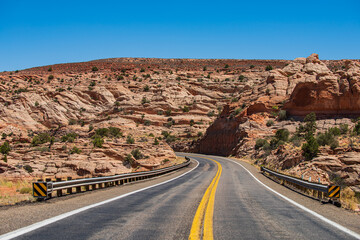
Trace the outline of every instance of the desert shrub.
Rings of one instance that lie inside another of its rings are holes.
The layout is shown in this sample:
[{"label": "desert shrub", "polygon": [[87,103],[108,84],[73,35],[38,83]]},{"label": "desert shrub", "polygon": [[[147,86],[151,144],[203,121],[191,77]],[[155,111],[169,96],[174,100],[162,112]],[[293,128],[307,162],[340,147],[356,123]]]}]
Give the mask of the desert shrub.
[{"label": "desert shrub", "polygon": [[29,173],[32,173],[33,171],[32,167],[29,165],[24,165],[23,168],[25,170]]},{"label": "desert shrub", "polygon": [[94,72],[98,71],[98,69],[95,65],[93,68],[92,66],[92,71]]},{"label": "desert shrub", "polygon": [[62,135],[61,141],[64,142],[74,142],[74,141],[77,137],[78,135],[76,133],[72,132],[67,134],[63,136]]},{"label": "desert shrub", "polygon": [[150,126],[151,125],[151,121],[149,120],[145,120],[144,123],[145,126]]},{"label": "desert shrub", "polygon": [[343,135],[348,133],[348,124],[340,124],[340,131],[342,135],[343,133]]},{"label": "desert shrub", "polygon": [[5,155],[9,153],[11,150],[9,142],[5,141],[0,147],[0,152]]},{"label": "desert shrub", "polygon": [[341,135],[341,130],[339,128],[335,127],[331,128],[330,128],[327,130],[330,134],[334,136],[338,136]]},{"label": "desert shrub", "polygon": [[267,71],[269,71],[273,69],[271,65],[267,65],[265,69]]},{"label": "desert shrub", "polygon": [[71,149],[70,154],[80,154],[81,152],[81,150],[75,146]]},{"label": "desert shrub", "polygon": [[203,136],[203,132],[198,132],[197,135],[198,137],[202,137]]},{"label": "desert shrub", "polygon": [[360,122],[357,122],[355,126],[354,127],[353,132],[357,135],[359,135],[360,133]]},{"label": "desert shrub", "polygon": [[255,144],[255,148],[256,150],[261,148],[265,145],[268,144],[268,141],[264,139],[257,139]]},{"label": "desert shrub", "polygon": [[145,85],[143,89],[145,92],[148,92],[150,88],[149,87],[148,85]]},{"label": "desert shrub", "polygon": [[141,67],[140,72],[145,72],[145,70],[146,69],[142,68]]},{"label": "desert shrub", "polygon": [[302,147],[303,153],[302,153],[306,160],[310,160],[317,156],[319,149],[318,151],[319,146],[318,142],[316,140],[313,135],[309,135],[306,140],[308,141],[302,145]]},{"label": "desert shrub", "polygon": [[229,65],[227,63],[224,68],[229,68]]},{"label": "desert shrub", "polygon": [[133,135],[128,135],[126,141],[127,144],[134,144],[135,143],[135,139],[131,136]]},{"label": "desert shrub", "polygon": [[143,97],[141,101],[142,106],[143,105],[147,103],[150,103],[150,99],[149,101],[146,97]]},{"label": "desert shrub", "polygon": [[239,81],[243,81],[245,78],[245,76],[244,75],[240,75],[238,79]]},{"label": "desert shrub", "polygon": [[272,120],[268,120],[266,124],[267,127],[273,126],[274,125],[274,121]]},{"label": "desert shrub", "polygon": [[43,144],[50,141],[51,139],[50,135],[48,133],[44,132],[45,133],[41,133],[33,137],[32,142],[31,141],[32,146],[36,146],[42,144]]},{"label": "desert shrub", "polygon": [[284,110],[280,110],[278,114],[278,120],[280,121],[287,120],[287,112]]},{"label": "desert shrub", "polygon": [[93,125],[89,125],[89,130],[87,131],[91,132],[94,128]]},{"label": "desert shrub", "polygon": [[324,133],[319,133],[316,138],[317,141],[320,146],[324,146],[326,145],[330,146],[331,149],[334,149],[339,146],[339,144],[336,138],[336,135],[334,134],[340,134],[340,129],[334,130],[334,128],[330,128]]},{"label": "desert shrub", "polygon": [[135,149],[131,151],[131,155],[136,159],[139,160],[137,159],[142,159],[144,156],[140,151],[139,149]]},{"label": "desert shrub", "polygon": [[183,112],[189,112],[189,110],[190,110],[188,106],[185,105],[182,109]]},{"label": "desert shrub", "polygon": [[32,188],[30,187],[22,187],[20,190],[20,194],[25,194],[32,193]]},{"label": "desert shrub", "polygon": [[302,138],[295,134],[295,135],[292,136],[289,141],[295,146],[297,147],[301,146],[301,144]]},{"label": "desert shrub", "polygon": [[49,67],[48,70],[50,73],[52,71],[52,67]]},{"label": "desert shrub", "polygon": [[241,113],[243,109],[241,108],[237,108],[234,113],[236,114],[234,115],[237,115]]},{"label": "desert shrub", "polygon": [[131,154],[127,154],[124,160],[125,160],[125,162],[130,164],[131,166],[134,162],[133,161],[133,158]]},{"label": "desert shrub", "polygon": [[74,119],[69,119],[68,124],[70,125],[74,125],[78,122]]},{"label": "desert shrub", "polygon": [[104,144],[104,139],[102,137],[98,136],[94,137],[94,138],[92,142],[94,146],[94,147],[101,148],[102,148],[103,142]]},{"label": "desert shrub", "polygon": [[255,66],[254,65],[250,65],[250,69],[253,69]]},{"label": "desert shrub", "polygon": [[287,142],[289,137],[289,133],[290,134],[288,130],[286,129],[280,129],[276,131],[275,136],[275,137],[277,140]]},{"label": "desert shrub", "polygon": [[213,111],[210,111],[207,113],[208,117],[212,117],[215,116],[215,111],[211,110]]},{"label": "desert shrub", "polygon": [[169,109],[170,110],[166,110],[165,113],[166,116],[171,116],[171,112],[173,112]]},{"label": "desert shrub", "polygon": [[159,145],[159,143],[158,138],[155,138],[154,141],[154,145]]},{"label": "desert shrub", "polygon": [[48,78],[48,80],[53,80],[54,78],[54,76],[53,75],[49,75]]},{"label": "desert shrub", "polygon": [[35,107],[38,107],[39,105],[38,101],[35,102]]},{"label": "desert shrub", "polygon": [[191,127],[192,126],[196,123],[195,122],[192,118],[189,123]]}]

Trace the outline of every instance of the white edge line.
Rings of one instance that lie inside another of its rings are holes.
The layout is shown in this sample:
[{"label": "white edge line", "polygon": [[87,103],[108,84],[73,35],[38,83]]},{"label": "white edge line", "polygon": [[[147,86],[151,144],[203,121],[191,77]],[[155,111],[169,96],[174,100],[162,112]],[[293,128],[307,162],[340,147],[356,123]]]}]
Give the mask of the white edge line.
[{"label": "white edge line", "polygon": [[25,227],[19,229],[5,234],[0,236],[0,240],[6,240],[14,238],[30,232],[50,224],[66,218],[79,213],[98,206],[106,204],[113,201],[118,200],[142,191],[162,185],[177,179],[191,172],[196,169],[199,165],[199,163],[197,160],[193,159],[197,162],[197,165],[192,169],[176,177],[166,181],[147,187],[128,193],[121,195],[117,197],[113,198],[94,204],[74,210],[54,217],[41,221]]},{"label": "white edge line", "polygon": [[357,233],[335,222],[330,220],[323,216],[315,212],[296,202],[281,194],[269,187],[263,183],[258,179],[247,169],[241,164],[233,160],[221,157],[221,158],[235,163],[239,165],[244,169],[258,182],[266,188],[277,195],[306,212],[311,214],[312,215],[344,232],[358,239],[360,239],[360,234]]}]

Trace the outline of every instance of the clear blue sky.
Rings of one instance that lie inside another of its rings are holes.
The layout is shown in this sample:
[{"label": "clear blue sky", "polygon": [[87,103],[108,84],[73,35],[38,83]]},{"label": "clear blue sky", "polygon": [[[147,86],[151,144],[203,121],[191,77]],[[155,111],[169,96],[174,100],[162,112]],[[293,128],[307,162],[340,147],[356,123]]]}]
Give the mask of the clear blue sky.
[{"label": "clear blue sky", "polygon": [[250,1],[168,1],[90,1],[30,1],[0,0],[0,71],[22,69],[35,66],[48,65],[58,63],[75,62],[114,57],[200,58],[268,59],[292,59],[298,57],[305,57],[314,52],[318,53],[321,59],[360,59],[360,0],[326,1],[319,0],[305,1]]}]

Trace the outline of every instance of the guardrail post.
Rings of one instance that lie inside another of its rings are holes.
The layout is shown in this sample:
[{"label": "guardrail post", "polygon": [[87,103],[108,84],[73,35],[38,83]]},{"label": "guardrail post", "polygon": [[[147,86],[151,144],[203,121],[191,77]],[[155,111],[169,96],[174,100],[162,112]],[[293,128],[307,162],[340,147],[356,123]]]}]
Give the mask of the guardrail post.
[{"label": "guardrail post", "polygon": [[[52,197],[52,193],[47,192],[47,197],[50,198]],[[47,182],[51,182],[51,178],[46,178],[45,181]]]},{"label": "guardrail post", "polygon": [[81,186],[77,186],[79,187],[76,187],[76,193],[81,193]]},{"label": "guardrail post", "polygon": [[[67,189],[67,194],[72,194],[72,188],[71,187]],[[67,177],[68,182],[70,180],[72,180],[72,177]]]},{"label": "guardrail post", "polygon": [[[57,197],[63,196],[62,195],[62,190],[57,190]],[[63,180],[60,178],[56,178],[56,182],[60,182]]]}]

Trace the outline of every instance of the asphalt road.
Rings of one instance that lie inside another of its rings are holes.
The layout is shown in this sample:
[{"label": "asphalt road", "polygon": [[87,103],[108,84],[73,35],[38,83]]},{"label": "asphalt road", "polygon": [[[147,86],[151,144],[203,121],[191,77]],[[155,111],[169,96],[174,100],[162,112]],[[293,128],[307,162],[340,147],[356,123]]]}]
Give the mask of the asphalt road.
[{"label": "asphalt road", "polygon": [[[172,181],[90,209],[68,217],[17,237],[16,239],[188,239],[195,213],[205,192],[217,171],[217,165],[212,161],[197,156],[192,158],[199,162],[199,166],[191,172]],[[264,187],[239,165],[223,158],[211,157],[222,165],[222,173],[216,190],[213,223],[214,239],[355,239],[350,236],[293,205]]]}]

